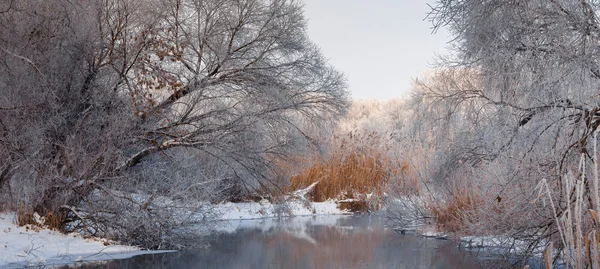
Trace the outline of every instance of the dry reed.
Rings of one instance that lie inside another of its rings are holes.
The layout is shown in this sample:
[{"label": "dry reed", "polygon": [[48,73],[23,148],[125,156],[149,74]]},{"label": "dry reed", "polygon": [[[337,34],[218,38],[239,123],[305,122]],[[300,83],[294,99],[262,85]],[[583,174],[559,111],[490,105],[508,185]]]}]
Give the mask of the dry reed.
[{"label": "dry reed", "polygon": [[35,227],[35,229],[46,228],[57,230],[61,230],[63,220],[61,216],[53,211],[48,212],[42,216],[41,216],[36,212],[34,210],[23,207],[19,207],[16,212],[16,221],[18,226]]},{"label": "dry reed", "polygon": [[435,220],[435,223],[439,231],[457,232],[464,228],[473,218],[473,214],[483,202],[483,198],[479,189],[471,184],[454,184],[449,189],[449,194],[444,201],[435,201],[431,200],[427,202],[427,206]]},{"label": "dry reed", "polygon": [[341,206],[354,211],[364,211],[368,209],[367,196],[371,194],[380,195],[393,178],[394,184],[398,183],[395,187],[409,191],[419,191],[415,180],[408,179],[411,174],[409,165],[404,161],[399,161],[392,157],[391,150],[387,139],[390,135],[373,133],[366,135],[358,135],[351,133],[341,137],[334,137],[333,149],[327,158],[316,154],[310,157],[313,165],[291,177],[289,191],[293,191],[307,187],[315,182],[319,182],[309,194],[312,201],[319,202],[331,199],[345,200],[350,199],[347,203],[342,202]]},{"label": "dry reed", "polygon": [[[571,173],[567,174],[562,181],[563,186],[561,196],[568,197],[564,203],[560,203],[553,197],[550,185],[546,179],[542,179],[538,185],[540,197],[545,194],[548,198],[549,204],[553,212],[563,249],[559,256],[565,263],[566,268],[582,269],[587,268],[595,269],[600,268],[600,228],[598,216],[600,209],[598,164],[596,160],[592,160],[593,167],[589,176],[586,165],[586,155],[582,152],[579,165],[579,176],[575,176]],[[550,241],[546,248],[544,257],[547,269],[553,269],[553,254],[554,246]],[[594,133],[594,158],[598,158],[597,145],[597,133]]]}]

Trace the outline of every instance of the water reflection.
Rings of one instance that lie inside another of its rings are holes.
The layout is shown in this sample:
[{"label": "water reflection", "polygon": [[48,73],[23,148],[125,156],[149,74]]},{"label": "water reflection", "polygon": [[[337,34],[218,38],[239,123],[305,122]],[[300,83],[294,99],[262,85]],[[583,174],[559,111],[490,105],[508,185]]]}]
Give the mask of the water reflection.
[{"label": "water reflection", "polygon": [[258,220],[231,222],[228,227],[224,227],[223,232],[212,236],[212,244],[208,249],[182,252],[138,256],[130,259],[112,261],[97,265],[85,265],[80,268],[352,268],[445,269],[459,268],[464,269],[481,268],[474,256],[458,249],[456,242],[401,235],[383,227],[379,218],[366,216],[341,217],[337,216],[323,216],[321,217],[298,217],[279,221],[275,220]]}]

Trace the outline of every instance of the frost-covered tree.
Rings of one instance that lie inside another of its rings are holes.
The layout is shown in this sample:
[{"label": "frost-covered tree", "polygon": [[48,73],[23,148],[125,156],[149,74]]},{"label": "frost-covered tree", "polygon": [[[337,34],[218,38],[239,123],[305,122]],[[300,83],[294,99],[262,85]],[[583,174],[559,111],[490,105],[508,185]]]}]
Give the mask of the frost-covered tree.
[{"label": "frost-covered tree", "polygon": [[[538,183],[545,180],[553,190],[556,214],[561,218],[567,214],[567,201],[574,199],[574,190],[561,190],[569,173],[583,180],[588,190],[593,190],[592,170],[581,176],[580,162],[582,158],[589,168],[596,159],[593,148],[593,135],[600,124],[600,80],[599,53],[600,29],[597,16],[600,7],[596,1],[555,1],[537,0],[523,1],[439,0],[429,16],[435,27],[447,26],[454,35],[451,44],[456,54],[444,61],[439,72],[432,80],[421,84],[417,94],[428,114],[444,120],[433,126],[437,148],[441,151],[438,172],[432,175],[439,180],[446,180],[461,173],[481,187],[484,204],[476,222],[485,229],[503,232],[530,239],[535,243],[558,234],[553,209],[536,200]],[[587,208],[598,203],[596,195],[591,195]]]},{"label": "frost-covered tree", "polygon": [[346,99],[345,84],[341,73],[328,66],[317,48],[308,39],[300,2],[287,0],[195,1],[178,0],[174,1],[158,1],[158,21],[147,34],[149,49],[142,53],[135,68],[126,78],[127,91],[133,94],[144,131],[141,138],[147,143],[123,163],[124,168],[133,166],[146,156],[168,148],[183,147],[194,148],[221,160],[232,168],[245,183],[252,183],[249,179],[264,179],[269,177],[267,159],[276,158],[310,139],[302,130],[313,124],[324,123],[344,111]]},{"label": "frost-covered tree", "polygon": [[172,231],[184,231],[177,225],[183,218],[169,218],[170,213],[202,211],[202,221],[210,216],[200,202],[236,184],[241,191],[249,192],[262,186],[271,186],[273,160],[305,149],[314,141],[307,130],[329,123],[347,108],[347,96],[343,75],[328,65],[319,51],[308,39],[300,1],[291,0],[162,0],[34,1],[3,1],[0,5],[0,184],[1,207],[35,208],[42,213],[52,212],[93,219],[97,225],[95,231],[108,233],[137,244],[159,247]]}]

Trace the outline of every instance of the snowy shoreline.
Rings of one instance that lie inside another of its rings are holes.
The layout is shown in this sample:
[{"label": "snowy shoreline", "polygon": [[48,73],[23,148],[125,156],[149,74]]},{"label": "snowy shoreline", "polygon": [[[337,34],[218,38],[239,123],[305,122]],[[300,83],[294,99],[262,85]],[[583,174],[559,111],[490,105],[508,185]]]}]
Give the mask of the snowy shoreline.
[{"label": "snowy shoreline", "polygon": [[[166,251],[147,251],[135,246],[120,245],[101,238],[85,238],[77,233],[65,234],[48,229],[29,226],[20,227],[16,225],[16,213],[0,213],[0,268],[20,268],[28,266],[37,266],[60,265],[117,259],[124,259],[143,254],[160,253]],[[229,202],[215,205],[215,209],[223,215],[216,221],[225,221],[267,219],[282,217],[303,216],[341,215],[353,214],[345,210],[340,210],[335,201],[315,202],[308,202],[304,200],[294,200],[279,204],[273,204],[268,201],[264,200],[259,202],[233,203]]]},{"label": "snowy shoreline", "polygon": [[323,202],[310,202],[303,200],[288,201],[280,204],[274,204],[266,200],[258,202],[249,202],[233,203],[229,202],[216,205],[216,210],[223,213],[219,220],[223,221],[232,220],[260,219],[297,216],[331,215],[338,215],[353,214],[349,211],[339,209],[336,201],[331,200]]},{"label": "snowy shoreline", "polygon": [[[142,250],[138,247],[120,245],[101,238],[85,238],[78,233],[64,234],[57,231],[32,227],[17,227],[15,213],[5,213],[0,215],[0,268],[19,268],[30,266],[64,265],[109,260],[130,258],[137,255],[161,253],[166,251],[154,251]],[[304,199],[291,199],[283,203],[272,203],[266,200],[255,202],[225,203],[214,205],[214,209],[219,213],[220,217],[214,221],[228,223],[220,226],[210,232],[232,232],[246,224],[236,221],[270,221],[281,217],[332,216],[353,215],[353,212],[339,209],[338,201],[332,200],[321,202],[310,202]],[[520,243],[502,237],[486,236],[464,236],[455,238],[461,243],[456,247],[467,248],[495,248],[508,245],[517,248],[513,250],[522,251],[524,247]],[[440,239],[449,239],[451,235],[428,228],[422,229],[406,230],[406,232],[424,237]],[[403,229],[394,229],[402,233]]]},{"label": "snowy shoreline", "polygon": [[157,253],[153,251],[146,251],[134,246],[128,246],[118,245],[105,239],[93,238],[85,238],[81,235],[76,233],[67,234],[63,234],[57,231],[29,226],[20,227],[16,225],[16,213],[1,213],[0,218],[0,268],[19,268],[31,266],[60,265],[114,259],[121,259],[143,254]]},{"label": "snowy shoreline", "polygon": [[[102,238],[85,238],[78,233],[64,234],[53,230],[28,227],[17,227],[15,213],[2,213],[0,219],[0,268],[20,268],[34,266],[50,266],[76,264],[118,259],[125,259],[140,255],[161,253],[170,251],[154,251],[142,250],[138,247],[119,245]],[[337,202],[332,200],[323,202],[289,201],[284,205],[271,203],[265,200],[258,202],[230,203],[232,202],[215,205],[216,209],[223,215],[216,221],[230,223],[212,231],[230,233],[247,224],[236,222],[240,221],[269,221],[282,217],[333,216],[350,215],[355,213],[344,210],[340,210],[337,206]],[[514,247],[513,251],[522,251],[524,247],[520,243],[502,237],[486,236],[465,236],[456,238],[459,242],[458,248],[495,248],[510,245]],[[449,234],[426,230],[412,230],[412,233],[425,237],[440,239],[449,239]]]}]

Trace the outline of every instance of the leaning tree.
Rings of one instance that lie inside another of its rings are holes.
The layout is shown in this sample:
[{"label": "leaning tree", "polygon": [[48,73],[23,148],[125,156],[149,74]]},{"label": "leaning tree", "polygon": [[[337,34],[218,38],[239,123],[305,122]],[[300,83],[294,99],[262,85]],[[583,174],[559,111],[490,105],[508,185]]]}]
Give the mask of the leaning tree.
[{"label": "leaning tree", "polygon": [[35,1],[6,1],[0,4],[0,188],[4,206],[34,208],[41,212],[68,211],[66,215],[94,221],[79,221],[81,225],[96,224],[90,231],[111,234],[120,239],[155,247],[175,242],[164,240],[182,230],[182,223],[209,219],[212,213],[203,201],[231,187],[245,193],[274,186],[272,161],[306,149],[316,142],[314,129],[329,124],[345,111],[348,102],[343,75],[327,64],[319,49],[308,40],[301,2],[294,0],[163,0]]}]

